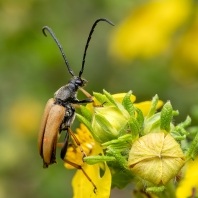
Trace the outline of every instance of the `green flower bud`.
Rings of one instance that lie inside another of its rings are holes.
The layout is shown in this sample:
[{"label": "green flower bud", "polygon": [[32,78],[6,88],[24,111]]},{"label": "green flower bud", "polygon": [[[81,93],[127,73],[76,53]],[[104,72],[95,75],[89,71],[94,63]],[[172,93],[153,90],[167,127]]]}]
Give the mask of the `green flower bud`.
[{"label": "green flower bud", "polygon": [[180,147],[180,146],[170,134],[166,134],[162,132],[157,133],[150,133],[140,138],[134,142],[130,151],[128,161],[128,165],[132,172],[141,178],[156,185],[165,185],[168,181],[176,176],[185,163],[185,157]]},{"label": "green flower bud", "polygon": [[99,138],[102,142],[106,142],[113,139],[116,139],[122,135],[126,133],[126,127],[130,116],[128,112],[123,108],[123,109],[122,113],[117,107],[112,105],[113,106],[95,107],[94,110],[95,112],[93,116],[92,123],[92,127],[95,133]]}]

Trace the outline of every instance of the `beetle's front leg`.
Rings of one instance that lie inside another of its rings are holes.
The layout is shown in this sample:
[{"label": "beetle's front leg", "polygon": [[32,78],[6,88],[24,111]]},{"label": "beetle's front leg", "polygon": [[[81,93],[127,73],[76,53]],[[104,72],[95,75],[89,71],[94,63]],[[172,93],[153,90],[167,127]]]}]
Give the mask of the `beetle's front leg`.
[{"label": "beetle's front leg", "polygon": [[79,89],[83,94],[89,98],[90,98],[94,97],[91,95],[85,90],[81,87],[79,87]]},{"label": "beetle's front leg", "polygon": [[96,105],[94,100],[93,99],[94,97],[87,92],[87,91],[80,87],[79,86],[79,90],[83,93],[85,93],[83,94],[89,98],[80,101],[75,104],[79,103],[83,104],[81,103],[93,103],[93,106],[96,107],[102,107],[105,102],[103,104],[99,105]]},{"label": "beetle's front leg", "polygon": [[72,103],[77,104],[85,104],[94,102],[95,101],[90,98],[85,98],[87,99],[81,100],[75,99],[77,100],[72,101]]}]

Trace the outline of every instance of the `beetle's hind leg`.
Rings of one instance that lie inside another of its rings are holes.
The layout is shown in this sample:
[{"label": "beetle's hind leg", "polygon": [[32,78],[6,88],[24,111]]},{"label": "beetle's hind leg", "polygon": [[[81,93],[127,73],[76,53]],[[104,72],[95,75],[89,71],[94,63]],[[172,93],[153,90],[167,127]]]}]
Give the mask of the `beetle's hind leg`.
[{"label": "beetle's hind leg", "polygon": [[62,160],[66,163],[67,163],[72,166],[80,170],[82,170],[83,173],[89,181],[90,181],[94,188],[94,193],[96,193],[97,187],[96,186],[91,179],[87,174],[82,167],[83,166],[81,166],[70,161],[65,159]]},{"label": "beetle's hind leg", "polygon": [[[97,189],[95,185],[91,179],[80,165],[74,163],[66,159],[65,158],[65,157],[67,150],[69,142],[69,133],[73,135],[72,136],[76,142],[77,144],[79,143],[80,144],[80,143],[69,127],[68,126],[68,131],[66,133],[65,138],[62,149],[61,150],[60,156],[62,160],[66,163],[67,163],[76,168],[80,170],[82,170],[83,173],[89,181],[90,181],[94,188],[94,193],[96,193],[96,189]],[[86,156],[86,155],[83,150],[80,151],[83,152],[85,156]],[[82,149],[81,147],[82,146],[78,145],[79,147],[81,149]],[[68,132],[69,131],[71,132]]]}]

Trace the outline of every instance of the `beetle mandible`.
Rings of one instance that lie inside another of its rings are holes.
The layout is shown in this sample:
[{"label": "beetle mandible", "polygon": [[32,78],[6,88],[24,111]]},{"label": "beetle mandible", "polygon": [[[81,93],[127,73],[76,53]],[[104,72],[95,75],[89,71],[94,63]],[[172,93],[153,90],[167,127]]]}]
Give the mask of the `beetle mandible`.
[{"label": "beetle mandible", "polygon": [[[89,34],[85,47],[82,63],[82,66],[78,76],[75,76],[67,60],[62,47],[59,42],[52,30],[47,26],[43,27],[42,31],[45,36],[47,36],[46,29],[50,34],[58,46],[67,67],[68,71],[72,77],[69,81],[67,85],[63,86],[54,93],[54,98],[49,99],[46,105],[43,116],[38,137],[38,147],[39,153],[43,160],[43,167],[46,168],[50,165],[56,162],[56,151],[57,141],[62,131],[65,129],[66,133],[63,145],[61,151],[60,155],[62,160],[77,168],[82,170],[87,177],[87,175],[82,168],[82,167],[76,164],[65,159],[64,158],[67,151],[68,144],[69,140],[69,134],[72,136],[78,146],[79,146],[82,153],[83,157],[86,155],[81,147],[80,143],[72,131],[71,126],[75,118],[75,109],[72,105],[78,104],[89,103],[93,102],[92,97],[89,93],[85,91],[82,87],[84,87],[88,81],[80,77],[83,74],[86,54],[89,44],[91,37],[98,22],[104,21],[112,25],[114,24],[108,20],[104,18],[98,18],[94,23]],[[77,91],[80,90],[88,97],[83,100],[77,100]]]}]

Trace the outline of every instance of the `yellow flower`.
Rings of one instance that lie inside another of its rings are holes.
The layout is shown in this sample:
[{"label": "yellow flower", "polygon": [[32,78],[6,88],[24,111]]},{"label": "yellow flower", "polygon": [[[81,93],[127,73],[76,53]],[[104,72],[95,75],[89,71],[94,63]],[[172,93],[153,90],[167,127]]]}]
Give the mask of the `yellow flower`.
[{"label": "yellow flower", "polygon": [[[94,188],[90,181],[87,178],[83,173],[82,170],[77,170],[77,171],[73,179],[72,183],[74,194],[73,198],[85,198],[90,197],[94,198],[98,197],[103,198],[109,198],[110,194],[111,182],[111,176],[110,171],[106,163],[98,163],[94,165],[89,165],[83,162],[82,159],[82,155],[80,149],[75,145],[70,145],[68,148],[66,155],[66,159],[72,162],[82,166],[83,169],[90,178],[95,185],[97,189],[96,188],[96,192],[94,192]],[[81,144],[82,147],[87,156],[92,155],[103,155],[103,151],[101,146],[96,142],[95,141],[92,136],[88,129],[82,124],[80,124],[80,128],[77,129],[75,134]],[[65,167],[68,168],[75,168],[70,165],[66,163],[65,162]],[[102,170],[103,174],[101,176],[101,172]]]},{"label": "yellow flower", "polygon": [[174,32],[182,25],[189,15],[191,10],[191,2],[188,0],[163,0],[159,1],[153,0],[146,3],[133,10],[121,23],[121,24],[116,27],[115,28],[111,38],[109,50],[112,55],[117,58],[118,57],[124,59],[124,60],[133,59],[137,57],[146,58],[158,55],[160,53],[168,47],[170,43],[170,39]]},{"label": "yellow flower", "polygon": [[12,131],[16,132],[16,133],[21,135],[24,137],[31,137],[35,135],[35,131],[37,131],[40,121],[40,117],[42,110],[42,106],[39,101],[25,97],[24,98],[16,102],[12,105],[8,111],[7,120],[8,124],[12,129]]},{"label": "yellow flower", "polygon": [[197,38],[198,30],[198,7],[195,7],[194,13],[194,17],[188,29],[180,39],[178,40],[176,48],[173,55],[172,68],[171,66],[172,75],[182,84],[189,85],[193,84],[197,82],[198,61],[197,50],[198,52],[198,36]]},{"label": "yellow flower", "polygon": [[194,189],[195,187],[197,192],[198,188],[198,158],[197,158],[193,161],[189,161],[188,165],[187,163],[186,172],[184,178],[179,184],[179,185],[176,191],[177,198],[183,198],[190,197],[192,194],[193,187]]}]

